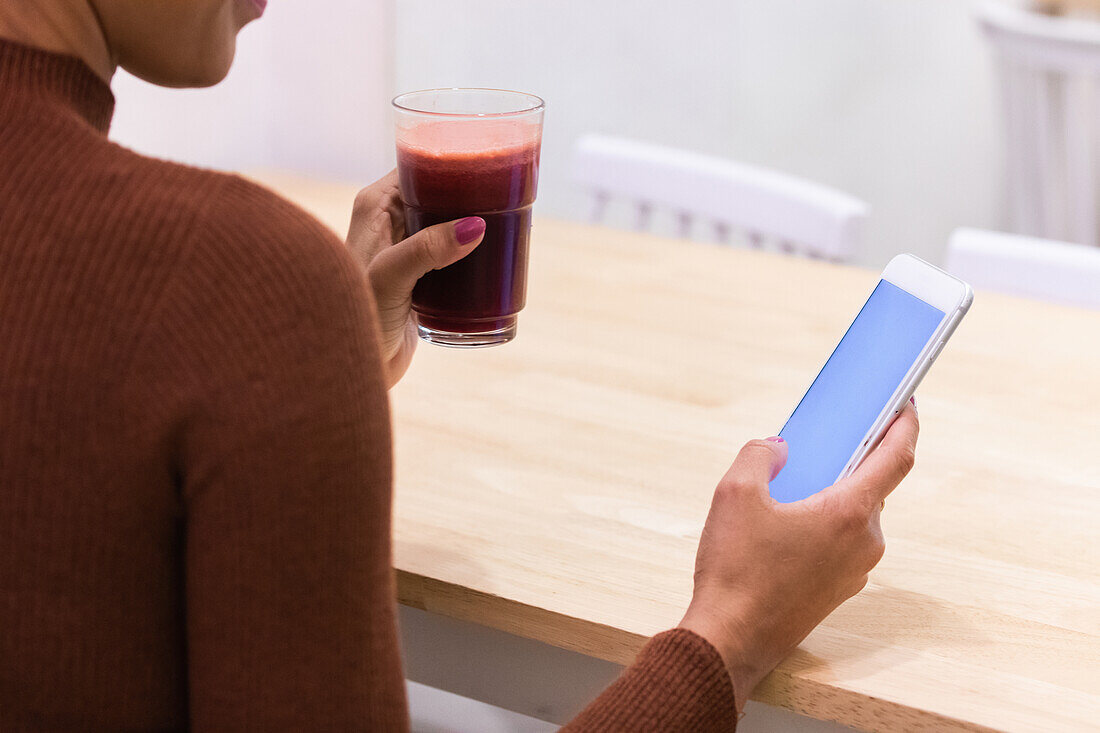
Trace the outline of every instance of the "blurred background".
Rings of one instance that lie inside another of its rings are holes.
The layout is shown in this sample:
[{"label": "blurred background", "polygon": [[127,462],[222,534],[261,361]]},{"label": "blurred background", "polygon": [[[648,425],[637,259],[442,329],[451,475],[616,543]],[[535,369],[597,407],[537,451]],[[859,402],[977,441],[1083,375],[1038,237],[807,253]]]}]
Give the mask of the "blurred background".
[{"label": "blurred background", "polygon": [[[699,0],[674,4],[656,1],[568,0],[552,3],[519,3],[502,0],[327,0],[324,4],[272,1],[264,18],[242,32],[235,67],[226,82],[208,91],[160,90],[120,72],[114,86],[118,106],[111,136],[146,153],[206,166],[239,170],[275,169],[367,185],[394,165],[389,101],[395,92],[442,86],[486,86],[532,91],[548,101],[537,214],[578,220],[588,216],[587,194],[573,178],[572,152],[582,134],[596,132],[664,145],[784,172],[838,189],[869,204],[871,216],[851,261],[877,268],[899,250],[942,263],[949,233],[961,225],[1074,240],[1065,192],[1044,213],[1022,218],[1010,175],[1035,180],[1039,162],[1012,161],[1012,115],[1047,113],[1045,122],[1032,120],[1031,136],[1055,134],[1053,150],[1067,154],[1058,117],[1063,101],[1057,78],[1015,103],[1006,97],[1005,53],[987,27],[991,3],[954,0]],[[1100,25],[1085,15],[1054,21],[1069,24],[1100,49]],[[1099,129],[1094,111],[1079,124],[1093,137]],[[1098,84],[1092,84],[1081,99],[1092,105]],[[1095,220],[1095,186],[1088,207]]]}]

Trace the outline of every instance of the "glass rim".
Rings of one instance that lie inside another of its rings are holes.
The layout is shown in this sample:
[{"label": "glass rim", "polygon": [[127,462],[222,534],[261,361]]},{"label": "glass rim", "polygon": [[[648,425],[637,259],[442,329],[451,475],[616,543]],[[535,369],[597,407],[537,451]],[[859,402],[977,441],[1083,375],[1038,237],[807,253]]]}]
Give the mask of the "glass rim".
[{"label": "glass rim", "polygon": [[[461,118],[483,118],[487,117],[496,118],[525,115],[540,111],[545,108],[545,101],[540,97],[531,93],[504,89],[476,87],[443,87],[417,90],[401,93],[392,98],[391,103],[394,108],[410,113],[431,116]],[[414,108],[402,103],[403,98],[434,92],[492,92],[525,97],[534,101],[532,105],[522,109],[503,112],[475,113],[471,112],[441,112]]]}]

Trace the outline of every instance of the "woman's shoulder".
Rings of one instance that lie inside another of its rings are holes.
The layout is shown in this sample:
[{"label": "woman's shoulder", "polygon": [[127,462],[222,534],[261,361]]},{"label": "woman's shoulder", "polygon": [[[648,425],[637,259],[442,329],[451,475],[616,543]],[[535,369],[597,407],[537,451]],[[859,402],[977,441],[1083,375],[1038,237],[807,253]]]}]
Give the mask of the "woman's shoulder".
[{"label": "woman's shoulder", "polygon": [[341,238],[304,209],[262,185],[237,174],[221,172],[132,154],[118,163],[116,173],[126,179],[131,201],[129,208],[146,221],[125,230],[136,235],[155,229],[165,249],[151,252],[147,242],[130,243],[163,262],[172,261],[176,278],[198,289],[221,292],[228,303],[240,301],[249,293],[269,293],[272,307],[282,302],[287,308],[304,299],[315,305],[319,291],[347,303],[365,302],[367,297],[362,272]]},{"label": "woman's shoulder", "polygon": [[238,174],[199,170],[196,185],[209,188],[210,196],[203,206],[195,212],[196,224],[223,247],[234,243],[249,247],[252,252],[269,255],[280,253],[285,256],[319,256],[326,252],[350,258],[343,242],[333,231],[304,209],[265,186]]},{"label": "woman's shoulder", "polygon": [[239,175],[147,156],[111,143],[110,150],[99,162],[84,169],[85,173],[100,179],[91,186],[113,191],[118,198],[128,201],[127,207],[135,218],[155,223],[157,229],[177,229],[195,244],[212,241],[222,249],[237,247],[260,252],[276,250],[289,254],[317,255],[326,251],[344,255],[344,246],[335,233],[302,208],[259,183]]},{"label": "woman's shoulder", "polygon": [[162,183],[154,188],[160,201],[153,204],[194,216],[196,224],[234,231],[252,239],[283,240],[308,244],[323,240],[329,244],[340,241],[336,234],[299,206],[258,182],[237,174],[152,159],[146,159],[161,169],[158,178]]}]

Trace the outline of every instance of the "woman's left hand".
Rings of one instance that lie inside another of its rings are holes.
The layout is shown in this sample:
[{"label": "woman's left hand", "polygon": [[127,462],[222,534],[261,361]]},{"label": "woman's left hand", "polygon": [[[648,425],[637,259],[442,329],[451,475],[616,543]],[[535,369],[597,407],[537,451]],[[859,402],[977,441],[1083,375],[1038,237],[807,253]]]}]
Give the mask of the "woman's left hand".
[{"label": "woman's left hand", "polygon": [[411,309],[413,288],[419,278],[430,271],[450,265],[468,254],[481,242],[485,229],[485,221],[477,216],[431,226],[406,238],[404,207],[400,194],[396,169],[381,179],[360,191],[356,197],[347,239],[348,247],[365,268],[376,303],[381,329],[381,347],[387,385],[392,387],[407,370],[418,340]]}]

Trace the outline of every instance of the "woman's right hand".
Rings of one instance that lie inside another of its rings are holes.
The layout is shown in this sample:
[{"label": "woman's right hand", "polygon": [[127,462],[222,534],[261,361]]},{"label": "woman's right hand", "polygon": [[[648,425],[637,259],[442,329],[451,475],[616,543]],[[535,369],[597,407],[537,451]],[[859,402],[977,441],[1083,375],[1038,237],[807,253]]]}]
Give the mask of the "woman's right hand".
[{"label": "woman's right hand", "polygon": [[396,169],[358,193],[355,200],[347,241],[348,246],[364,268],[374,295],[379,322],[384,374],[387,387],[393,387],[408,368],[418,340],[412,309],[412,292],[418,279],[432,270],[443,268],[470,254],[482,240],[485,230],[485,220],[475,216],[438,224],[408,235]]},{"label": "woman's right hand", "polygon": [[908,405],[895,421],[880,444],[853,475],[802,501],[782,505],[770,497],[767,484],[785,466],[788,446],[780,439],[754,440],[745,445],[717,487],[699,545],[693,598],[680,626],[703,636],[719,651],[729,670],[739,713],[757,684],[830,613],[866,585],[869,572],[883,555],[885,545],[879,522],[882,502],[912,468],[918,431],[917,413]]}]

